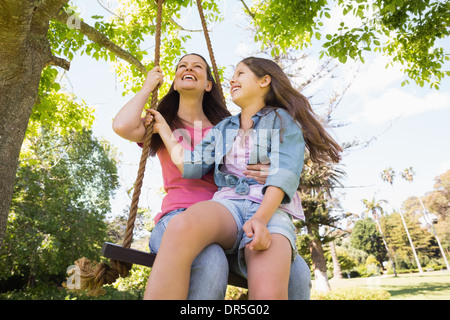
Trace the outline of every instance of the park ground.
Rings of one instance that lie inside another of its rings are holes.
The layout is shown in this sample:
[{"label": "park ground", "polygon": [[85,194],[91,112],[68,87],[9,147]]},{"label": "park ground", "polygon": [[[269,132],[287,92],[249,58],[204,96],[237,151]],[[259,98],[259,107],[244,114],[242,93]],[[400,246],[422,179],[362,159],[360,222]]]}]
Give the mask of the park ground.
[{"label": "park ground", "polygon": [[[446,271],[434,271],[430,272],[407,274],[400,274],[396,277],[393,275],[387,275],[365,278],[341,279],[332,279],[329,281],[332,291],[346,291],[356,289],[383,290],[389,292],[390,296],[390,300],[450,300],[450,272]],[[313,292],[314,290],[314,280],[313,282]]]}]

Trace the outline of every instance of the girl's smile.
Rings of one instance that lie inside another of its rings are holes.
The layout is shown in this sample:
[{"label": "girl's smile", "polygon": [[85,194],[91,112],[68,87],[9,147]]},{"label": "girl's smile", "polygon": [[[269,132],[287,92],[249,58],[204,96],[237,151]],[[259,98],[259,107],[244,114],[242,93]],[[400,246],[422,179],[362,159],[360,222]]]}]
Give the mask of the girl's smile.
[{"label": "girl's smile", "polygon": [[238,85],[233,85],[231,88],[231,93],[233,93],[240,89],[240,86]]}]

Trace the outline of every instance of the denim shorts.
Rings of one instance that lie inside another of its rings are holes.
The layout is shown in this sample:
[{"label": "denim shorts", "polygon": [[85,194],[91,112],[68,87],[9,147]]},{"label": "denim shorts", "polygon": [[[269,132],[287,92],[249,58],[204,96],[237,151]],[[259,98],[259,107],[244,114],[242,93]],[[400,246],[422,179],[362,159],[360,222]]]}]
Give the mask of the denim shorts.
[{"label": "denim shorts", "polygon": [[162,216],[153,229],[149,240],[149,248],[151,252],[156,254],[158,252],[162,239],[164,233],[170,220],[179,214],[186,210],[186,208],[180,208],[182,209],[177,209],[170,212]]},{"label": "denim shorts", "polygon": [[[233,254],[237,253],[237,257],[239,268],[239,270],[234,270],[247,278],[247,270],[245,261],[244,250],[246,244],[253,240],[252,238],[248,238],[243,231],[242,228],[245,222],[249,220],[255,213],[259,207],[260,203],[245,199],[214,199],[210,201],[215,201],[226,207],[233,216],[237,225],[238,232],[238,236],[236,241],[232,248],[226,251],[227,254]],[[280,234],[286,237],[290,243],[292,251],[291,259],[293,260],[297,255],[296,244],[296,238],[295,227],[289,214],[282,210],[277,209],[272,216],[267,226],[269,233],[274,234]]]}]

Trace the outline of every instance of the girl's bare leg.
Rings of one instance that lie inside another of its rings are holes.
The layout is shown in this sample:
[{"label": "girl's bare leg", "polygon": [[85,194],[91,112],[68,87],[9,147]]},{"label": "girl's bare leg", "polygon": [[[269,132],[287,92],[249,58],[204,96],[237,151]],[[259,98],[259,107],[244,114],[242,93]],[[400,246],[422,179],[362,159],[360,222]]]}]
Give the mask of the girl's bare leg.
[{"label": "girl's bare leg", "polygon": [[237,233],[237,227],[234,218],[224,206],[214,201],[204,201],[196,204],[192,206],[183,213],[173,218],[169,223],[164,233],[160,247],[151,272],[144,297],[144,299],[186,299],[188,292],[191,263],[199,253],[207,246],[213,243],[217,243],[225,249],[231,248],[236,241]]},{"label": "girl's bare leg", "polygon": [[271,234],[272,238],[272,242],[268,250],[253,251],[246,248],[245,253],[248,275],[249,299],[254,300],[275,300],[288,299],[288,290],[292,251],[291,246],[287,238],[279,234]]}]

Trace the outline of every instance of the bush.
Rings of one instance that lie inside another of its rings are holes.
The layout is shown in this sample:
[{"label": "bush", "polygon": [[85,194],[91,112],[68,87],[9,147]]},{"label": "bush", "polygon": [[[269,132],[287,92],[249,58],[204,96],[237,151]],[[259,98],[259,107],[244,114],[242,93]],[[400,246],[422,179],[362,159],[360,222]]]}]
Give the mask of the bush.
[{"label": "bush", "polygon": [[361,277],[361,276],[357,270],[354,269],[346,272],[343,272],[343,277],[346,278],[356,278]]},{"label": "bush", "polygon": [[374,264],[370,264],[368,265],[360,265],[356,267],[356,271],[359,276],[362,277],[366,277],[377,276],[381,274],[379,266]]},{"label": "bush", "polygon": [[311,298],[313,300],[389,300],[391,296],[389,292],[381,289],[355,288],[343,288],[334,290],[325,293],[312,291]]},{"label": "bush", "polygon": [[365,265],[367,266],[371,265],[375,265],[379,266],[380,265],[378,261],[376,260],[375,256],[371,255],[369,255],[366,260]]},{"label": "bush", "polygon": [[227,288],[225,299],[226,300],[248,300],[248,289],[244,289],[242,288],[229,285]]},{"label": "bush", "polygon": [[0,294],[0,300],[138,300],[142,299],[142,294],[138,291],[120,291],[110,286],[105,286],[106,294],[98,297],[90,297],[83,293],[70,292],[64,288],[51,285],[41,285],[34,288],[28,288],[18,291],[11,291]]},{"label": "bush", "polygon": [[151,268],[135,264],[132,268],[129,275],[125,278],[119,277],[116,281],[112,286],[120,291],[132,291],[136,293],[140,298],[142,298],[145,290],[151,269]]}]

